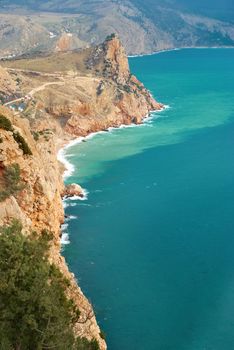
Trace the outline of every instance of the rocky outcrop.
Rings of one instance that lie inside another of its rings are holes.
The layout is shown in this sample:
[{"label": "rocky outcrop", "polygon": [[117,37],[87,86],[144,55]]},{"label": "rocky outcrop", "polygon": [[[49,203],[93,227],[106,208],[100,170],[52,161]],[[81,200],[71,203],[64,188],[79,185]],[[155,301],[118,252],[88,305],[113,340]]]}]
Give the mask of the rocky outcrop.
[{"label": "rocky outcrop", "polygon": [[98,45],[92,50],[90,55],[87,60],[87,64],[90,69],[94,69],[99,72],[100,75],[107,78],[110,78],[117,83],[124,85],[129,80],[130,74],[128,61],[126,53],[124,48],[116,34],[112,34],[107,37],[103,44]]},{"label": "rocky outcrop", "polygon": [[63,33],[59,39],[56,44],[55,50],[59,52],[60,51],[67,51],[72,49],[72,34]]},{"label": "rocky outcrop", "polygon": [[96,72],[98,79],[93,79],[91,91],[95,91],[88,100],[76,102],[71,108],[72,112],[66,123],[65,130],[72,134],[84,136],[91,132],[106,129],[111,126],[119,126],[122,124],[129,124],[133,123],[140,124],[150,111],[163,109],[163,105],[155,101],[149,92],[137,78],[130,73],[128,61],[125,51],[119,39],[113,34],[101,45],[99,45],[92,50],[86,61],[89,70]]},{"label": "rocky outcrop", "polygon": [[72,183],[74,184],[65,185],[65,189],[62,194],[62,197],[68,198],[76,196],[83,198],[85,194],[84,195],[84,191],[80,185]]}]

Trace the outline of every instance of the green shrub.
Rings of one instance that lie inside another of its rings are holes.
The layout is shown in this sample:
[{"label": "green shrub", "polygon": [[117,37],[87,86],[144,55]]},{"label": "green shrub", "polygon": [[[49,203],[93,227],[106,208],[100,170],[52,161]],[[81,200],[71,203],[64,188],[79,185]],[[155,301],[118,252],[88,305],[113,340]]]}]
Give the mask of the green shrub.
[{"label": "green shrub", "polygon": [[20,149],[22,150],[24,155],[32,155],[32,153],[27,143],[23,137],[18,133],[20,132],[15,132],[14,131],[13,136],[15,140],[18,144]]},{"label": "green shrub", "polygon": [[0,202],[4,201],[7,198],[18,193],[19,191],[23,190],[25,186],[22,182],[20,176],[20,169],[19,165],[16,163],[4,169],[2,179],[1,177],[0,186]]},{"label": "green shrub", "polygon": [[106,335],[101,329],[100,331],[100,337],[105,340],[106,339]]},{"label": "green shrub", "polygon": [[13,132],[13,136],[15,140],[18,144],[19,146],[22,150],[25,155],[32,155],[32,153],[28,145],[22,136],[16,131],[14,131],[11,121],[9,119],[2,115],[0,115],[0,128],[5,130]]},{"label": "green shrub", "polygon": [[13,131],[13,129],[11,121],[3,115],[0,114],[0,129],[3,129],[7,131]]},{"label": "green shrub", "polygon": [[94,340],[89,341],[85,338],[78,338],[76,341],[76,348],[74,349],[79,350],[99,350],[99,346],[97,340],[93,339]]},{"label": "green shrub", "polygon": [[34,131],[32,132],[34,140],[37,141],[38,141],[40,136],[38,132]]},{"label": "green shrub", "polygon": [[117,34],[113,33],[109,35],[108,35],[105,40],[106,41],[110,41],[116,37],[116,35]]},{"label": "green shrub", "polygon": [[99,348],[96,340],[89,341],[84,338],[75,339],[73,328],[74,323],[78,321],[80,315],[79,311],[72,301],[66,295],[66,290],[69,283],[55,265],[50,263],[48,259],[50,242],[52,235],[44,231],[39,237],[35,232],[27,236],[22,234],[22,228],[18,221],[14,221],[10,227],[0,227],[0,338],[0,349],[9,350],[44,350],[48,349],[65,350],[98,350]]},{"label": "green shrub", "polygon": [[129,85],[124,85],[123,88],[124,91],[128,93],[132,93],[130,92],[132,91]]}]

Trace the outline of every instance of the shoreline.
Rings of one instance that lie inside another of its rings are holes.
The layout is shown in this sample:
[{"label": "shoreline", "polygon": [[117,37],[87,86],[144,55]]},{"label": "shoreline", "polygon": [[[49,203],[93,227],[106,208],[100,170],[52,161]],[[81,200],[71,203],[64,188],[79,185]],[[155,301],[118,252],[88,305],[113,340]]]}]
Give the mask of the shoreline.
[{"label": "shoreline", "polygon": [[96,131],[89,134],[85,136],[79,136],[75,138],[73,138],[69,141],[65,143],[62,147],[60,147],[57,153],[57,160],[63,164],[65,169],[62,176],[64,180],[64,181],[71,176],[75,169],[74,165],[67,159],[66,150],[67,150],[73,146],[92,138],[99,134],[104,134],[112,131],[121,129],[126,128],[138,127],[142,126],[152,119],[156,118],[156,116],[154,115],[150,115],[150,113],[160,113],[166,110],[172,108],[168,105],[164,105],[162,109],[160,110],[153,110],[142,119],[142,123],[138,124],[133,123],[129,124],[122,124],[118,126],[111,126],[109,127],[105,130]]},{"label": "shoreline", "polygon": [[191,49],[199,49],[197,50],[204,49],[234,49],[234,46],[211,46],[213,47],[205,46],[196,47],[190,46],[192,47],[184,47],[172,48],[160,50],[150,53],[144,53],[136,55],[129,55],[126,57],[130,58],[134,58],[147,56],[151,56],[167,52],[176,51]]},{"label": "shoreline", "polygon": [[[90,133],[86,136],[82,136],[72,139],[66,143],[58,150],[57,155],[57,160],[62,163],[65,169],[62,175],[64,184],[67,179],[72,176],[75,170],[75,166],[67,159],[68,155],[65,153],[68,149],[86,140],[91,139],[97,135],[111,132],[117,130],[127,128],[138,127],[146,125],[148,121],[153,119],[157,119],[156,114],[160,113],[168,109],[170,109],[170,105],[164,105],[161,110],[154,110],[150,112],[142,119],[142,123],[138,124],[133,123],[129,124],[121,124],[120,126],[107,128],[105,131],[102,130]],[[70,244],[69,236],[69,232],[66,230],[69,226],[69,221],[77,217],[71,217],[73,218],[66,217],[65,209],[70,205],[75,207],[76,203],[67,204],[67,201],[72,201],[79,200],[84,201],[88,199],[88,195],[89,193],[87,189],[82,188],[84,195],[83,197],[75,196],[67,198],[62,198],[62,201],[65,215],[64,220],[64,224],[61,225],[61,239],[60,237],[61,251],[62,251],[64,246]]]}]

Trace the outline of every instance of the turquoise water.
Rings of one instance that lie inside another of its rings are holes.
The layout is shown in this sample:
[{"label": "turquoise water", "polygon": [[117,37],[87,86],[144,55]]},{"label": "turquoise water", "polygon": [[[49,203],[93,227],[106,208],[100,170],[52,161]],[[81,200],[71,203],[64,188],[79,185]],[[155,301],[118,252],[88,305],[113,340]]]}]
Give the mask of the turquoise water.
[{"label": "turquoise water", "polygon": [[107,335],[108,349],[114,350],[234,350],[234,131],[234,49],[189,49],[130,59],[131,69],[145,84],[159,101],[169,104],[170,108],[159,114],[142,126],[117,130],[100,134],[68,149],[69,160],[77,167],[75,173],[67,181],[81,183],[89,192],[88,201],[69,201],[66,213],[78,217],[69,221],[70,245],[65,246],[64,253],[71,270],[75,273],[84,292],[93,303],[99,323]]}]

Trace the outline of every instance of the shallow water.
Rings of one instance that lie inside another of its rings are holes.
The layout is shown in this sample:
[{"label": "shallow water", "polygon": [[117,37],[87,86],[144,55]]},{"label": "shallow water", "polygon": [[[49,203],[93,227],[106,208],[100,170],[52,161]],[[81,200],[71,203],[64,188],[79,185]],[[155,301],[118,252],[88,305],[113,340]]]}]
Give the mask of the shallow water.
[{"label": "shallow water", "polygon": [[132,71],[142,80],[160,102],[170,105],[170,109],[156,115],[143,126],[114,130],[109,133],[101,133],[71,148],[67,152],[76,169],[67,182],[78,182],[89,191],[88,201],[67,201],[66,213],[78,217],[70,221],[68,229],[70,244],[65,246],[64,253],[71,269],[76,275],[83,290],[94,305],[99,323],[106,334],[109,350],[229,350],[234,348],[234,197],[233,179],[234,175],[234,49],[189,49],[130,59]]}]

